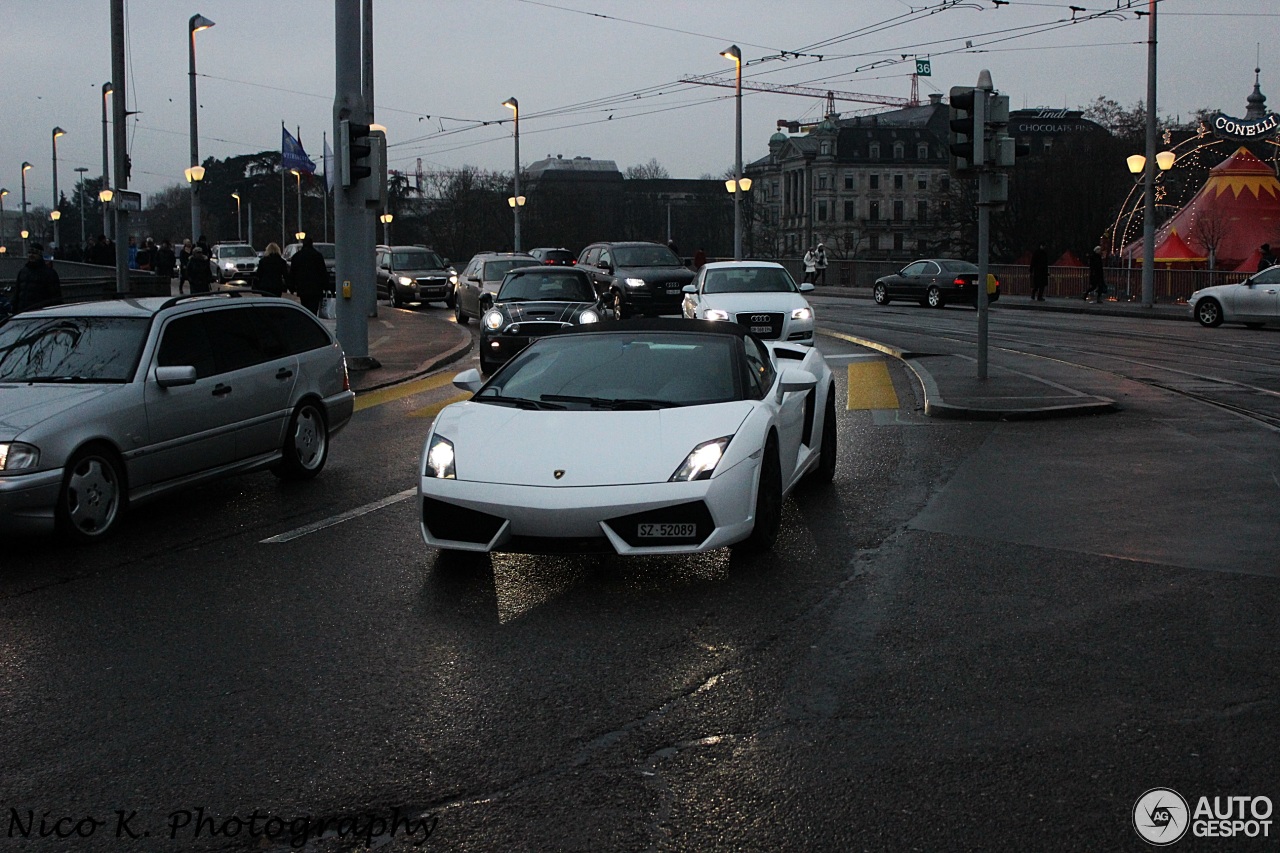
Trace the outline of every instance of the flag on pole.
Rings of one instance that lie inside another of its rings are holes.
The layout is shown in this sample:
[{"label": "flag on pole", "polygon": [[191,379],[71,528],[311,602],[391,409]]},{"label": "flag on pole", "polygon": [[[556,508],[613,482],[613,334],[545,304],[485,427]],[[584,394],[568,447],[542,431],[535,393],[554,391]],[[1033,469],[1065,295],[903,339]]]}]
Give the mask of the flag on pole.
[{"label": "flag on pole", "polygon": [[334,189],[334,154],[327,140],[327,134],[324,140],[323,156],[325,177],[327,190],[331,193]]},{"label": "flag on pole", "polygon": [[315,170],[315,164],[308,156],[302,146],[301,142],[288,132],[282,123],[282,170],[289,170],[293,169],[309,174],[313,174]]}]

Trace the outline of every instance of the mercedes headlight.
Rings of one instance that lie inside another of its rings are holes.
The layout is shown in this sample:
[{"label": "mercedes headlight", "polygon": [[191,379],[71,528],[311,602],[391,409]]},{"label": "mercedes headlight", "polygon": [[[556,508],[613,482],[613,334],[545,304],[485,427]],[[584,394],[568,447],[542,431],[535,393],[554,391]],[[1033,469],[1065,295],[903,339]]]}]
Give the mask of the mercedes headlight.
[{"label": "mercedes headlight", "polygon": [[794,309],[791,314],[791,318],[794,320],[809,320],[813,318],[813,312],[811,308],[806,306],[802,308]]},{"label": "mercedes headlight", "polygon": [[578,324],[588,324],[598,322],[600,317],[595,310],[587,309],[581,312],[578,317]]},{"label": "mercedes headlight", "polygon": [[35,446],[20,442],[0,443],[0,473],[36,468],[39,461],[39,450]]},{"label": "mercedes headlight", "polygon": [[644,279],[640,278],[626,278],[625,282],[628,287],[635,288],[643,287],[646,283]]},{"label": "mercedes headlight", "polygon": [[501,312],[497,310],[491,310],[486,312],[483,318],[483,322],[486,328],[492,331],[497,331],[502,327],[504,318]]},{"label": "mercedes headlight", "polygon": [[456,474],[454,460],[454,447],[451,441],[435,433],[429,443],[424,470],[424,476],[446,479],[456,479]]},{"label": "mercedes headlight", "polygon": [[682,464],[670,478],[669,482],[685,482],[710,479],[733,436],[727,436],[698,444],[688,455]]},{"label": "mercedes headlight", "polygon": [[706,312],[706,319],[716,321],[727,321],[731,319],[729,312],[721,309],[708,309]]}]

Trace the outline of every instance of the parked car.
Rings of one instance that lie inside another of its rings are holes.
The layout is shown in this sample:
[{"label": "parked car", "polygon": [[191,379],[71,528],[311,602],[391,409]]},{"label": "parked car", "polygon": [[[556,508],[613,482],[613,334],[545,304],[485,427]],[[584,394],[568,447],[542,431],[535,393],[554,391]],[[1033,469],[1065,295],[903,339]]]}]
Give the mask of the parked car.
[{"label": "parked car", "polygon": [[539,337],[568,328],[598,322],[604,313],[590,275],[584,269],[538,266],[515,268],[506,275],[489,310],[482,317],[479,356],[480,372],[487,376]]},{"label": "parked car", "polygon": [[[740,544],[751,554],[771,548],[781,525],[782,501],[804,478],[829,482],[836,469],[835,382],[817,348],[763,342],[737,324],[673,319],[603,321],[538,339],[484,383],[475,369],[456,375],[454,384],[474,395],[439,412],[426,438],[420,463],[419,526],[426,545],[450,551],[493,552],[595,551],[631,555],[697,552]],[[626,452],[602,456],[587,451],[599,436],[624,437]]]},{"label": "parked car", "polygon": [[450,277],[456,274],[444,259],[431,249],[417,246],[378,246],[375,255],[377,298],[386,298],[396,308],[408,302],[427,303],[433,301],[447,302],[450,294]]},{"label": "parked car", "polygon": [[458,278],[454,296],[455,318],[459,324],[467,324],[472,317],[478,318],[493,304],[493,300],[506,274],[513,268],[538,264],[531,255],[520,253],[483,252],[474,255]]},{"label": "parked car", "polygon": [[1211,286],[1194,292],[1189,299],[1190,312],[1202,326],[1216,327],[1225,322],[1239,322],[1250,328],[1259,328],[1266,324],[1280,322],[1280,266],[1272,266],[1257,273],[1241,283]]},{"label": "parked car", "polygon": [[638,315],[680,314],[682,307],[684,286],[692,281],[694,275],[671,249],[661,244],[645,242],[599,242],[586,247],[578,258],[578,265],[592,271],[596,288],[617,319]]},{"label": "parked car", "polygon": [[540,263],[548,265],[564,265],[571,266],[577,263],[576,255],[564,248],[551,248],[542,247],[532,249],[528,252]]},{"label": "parked car", "polygon": [[[978,295],[977,284],[977,266],[967,261],[952,259],[923,259],[910,263],[898,273],[876,279],[873,288],[873,300],[880,305],[886,305],[895,299],[911,301],[934,308],[942,308],[949,304],[958,303],[976,307]],[[997,278],[993,286],[988,285],[988,302],[999,301],[1000,285]]]},{"label": "parked car", "polygon": [[[336,248],[334,243],[313,242],[313,246],[323,257],[328,271],[331,289],[336,282]],[[282,251],[282,257],[287,261],[291,261],[292,257],[302,248],[303,243],[293,243],[286,246]]]},{"label": "parked car", "polygon": [[326,327],[294,302],[233,289],[216,293],[75,303],[25,312],[0,325],[0,528],[28,531],[58,530],[79,541],[94,541],[110,533],[127,507],[221,476],[267,468],[286,479],[309,479],[324,468],[332,439],[351,419],[354,400],[341,347]]},{"label": "parked car", "polygon": [[779,264],[770,262],[747,261],[743,262],[715,262],[702,266],[692,283],[684,288],[683,314],[686,318],[736,322],[763,339],[812,344],[814,340],[814,311],[802,294],[814,290],[814,285],[807,282],[797,285],[785,268]]},{"label": "parked car", "polygon": [[211,248],[209,261],[214,282],[225,283],[236,280],[251,282],[256,272],[259,256],[251,245],[238,243],[218,243]]}]

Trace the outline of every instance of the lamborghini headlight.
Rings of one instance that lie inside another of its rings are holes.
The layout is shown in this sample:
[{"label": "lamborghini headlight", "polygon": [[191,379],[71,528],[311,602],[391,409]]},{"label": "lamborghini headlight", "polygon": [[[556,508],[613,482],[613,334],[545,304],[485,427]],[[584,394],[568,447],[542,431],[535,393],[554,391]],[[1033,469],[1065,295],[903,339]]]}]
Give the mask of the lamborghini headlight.
[{"label": "lamborghini headlight", "polygon": [[578,319],[578,324],[588,324],[598,322],[600,319],[599,315],[594,310],[586,309],[579,314]]},{"label": "lamborghini headlight", "polygon": [[424,469],[424,476],[446,479],[456,479],[456,473],[454,461],[454,447],[451,441],[435,433],[430,441],[426,457],[426,463]]},{"label": "lamborghini headlight", "polygon": [[727,436],[698,444],[688,455],[682,464],[670,478],[669,482],[685,482],[710,479],[733,436]]},{"label": "lamborghini headlight", "polygon": [[483,320],[485,327],[491,331],[498,331],[502,326],[504,317],[501,312],[497,310],[491,310],[485,313]]},{"label": "lamborghini headlight", "polygon": [[39,464],[39,450],[35,446],[20,442],[10,442],[8,443],[0,443],[0,474],[9,472],[34,468]]},{"label": "lamborghini headlight", "polygon": [[721,309],[708,309],[706,312],[706,319],[716,321],[727,321],[731,319],[729,312]]},{"label": "lamborghini headlight", "polygon": [[813,318],[813,312],[811,308],[806,306],[802,308],[794,309],[791,314],[791,318],[794,320],[809,320]]}]

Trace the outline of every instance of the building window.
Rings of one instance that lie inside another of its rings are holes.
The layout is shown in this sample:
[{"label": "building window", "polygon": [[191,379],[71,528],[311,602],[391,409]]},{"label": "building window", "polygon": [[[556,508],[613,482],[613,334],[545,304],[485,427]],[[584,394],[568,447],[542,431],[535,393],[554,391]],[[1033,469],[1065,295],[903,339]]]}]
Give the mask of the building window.
[{"label": "building window", "polygon": [[880,187],[880,176],[877,174],[869,175],[869,188],[872,190],[878,190]]},{"label": "building window", "polygon": [[896,160],[902,160],[905,156],[905,148],[902,142],[896,142],[893,147],[893,158]]},{"label": "building window", "polygon": [[893,203],[893,220],[901,222],[904,218],[904,201],[900,199],[896,199]]},{"label": "building window", "polygon": [[880,147],[879,143],[871,143],[869,147],[869,159],[874,160],[880,160]]},{"label": "building window", "polygon": [[895,251],[900,251],[904,249],[904,235],[901,233],[895,233],[893,242]]},{"label": "building window", "polygon": [[846,200],[843,202],[844,220],[851,221],[855,219],[855,202],[851,200]]},{"label": "building window", "polygon": [[921,223],[927,222],[928,218],[928,201],[918,201],[917,203],[916,220]]},{"label": "building window", "polygon": [[904,187],[904,176],[900,174],[893,175],[894,190],[902,190]]},{"label": "building window", "polygon": [[821,143],[820,150],[821,155],[830,155],[830,143],[825,141]]},{"label": "building window", "polygon": [[828,175],[819,175],[818,178],[818,189],[824,190],[828,189]]},{"label": "building window", "polygon": [[873,251],[880,249],[879,240],[879,234],[871,234],[869,237],[869,249]]},{"label": "building window", "polygon": [[928,182],[926,177],[920,177],[917,182],[917,186],[918,190],[925,191],[928,187]]},{"label": "building window", "polygon": [[945,192],[950,190],[951,185],[950,176],[943,176],[941,179],[941,189]]},{"label": "building window", "polygon": [[850,175],[846,175],[844,178],[844,188],[847,190],[854,190],[854,176]]},{"label": "building window", "polygon": [[880,218],[880,202],[874,200],[869,202],[869,214],[868,218],[873,221],[878,221]]},{"label": "building window", "polygon": [[919,143],[917,146],[917,159],[922,160],[927,160],[929,156],[928,147],[927,143]]},{"label": "building window", "polygon": [[828,217],[828,204],[826,200],[819,200],[817,203],[817,221],[827,221]]}]

